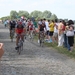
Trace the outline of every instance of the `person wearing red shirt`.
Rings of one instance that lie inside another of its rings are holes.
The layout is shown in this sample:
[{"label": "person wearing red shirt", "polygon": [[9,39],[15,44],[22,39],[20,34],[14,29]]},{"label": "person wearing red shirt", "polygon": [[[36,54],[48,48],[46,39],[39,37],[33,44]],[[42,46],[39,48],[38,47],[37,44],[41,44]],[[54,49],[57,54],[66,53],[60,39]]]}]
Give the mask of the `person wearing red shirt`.
[{"label": "person wearing red shirt", "polygon": [[18,42],[20,38],[24,41],[24,37],[25,29],[21,21],[19,21],[15,28],[15,31],[17,35],[16,40],[16,45],[17,47],[15,48],[16,50],[18,46]]}]

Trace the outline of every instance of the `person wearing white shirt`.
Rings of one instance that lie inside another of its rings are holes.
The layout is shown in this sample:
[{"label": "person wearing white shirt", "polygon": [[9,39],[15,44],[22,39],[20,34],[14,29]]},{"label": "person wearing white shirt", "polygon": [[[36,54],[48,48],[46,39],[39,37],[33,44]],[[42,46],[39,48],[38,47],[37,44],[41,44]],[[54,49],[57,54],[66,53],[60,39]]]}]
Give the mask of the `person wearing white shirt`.
[{"label": "person wearing white shirt", "polygon": [[46,39],[48,42],[49,38],[49,22],[45,19],[46,31]]},{"label": "person wearing white shirt", "polygon": [[58,24],[59,24],[56,18],[55,23],[54,29],[53,38],[54,42],[58,42]]}]

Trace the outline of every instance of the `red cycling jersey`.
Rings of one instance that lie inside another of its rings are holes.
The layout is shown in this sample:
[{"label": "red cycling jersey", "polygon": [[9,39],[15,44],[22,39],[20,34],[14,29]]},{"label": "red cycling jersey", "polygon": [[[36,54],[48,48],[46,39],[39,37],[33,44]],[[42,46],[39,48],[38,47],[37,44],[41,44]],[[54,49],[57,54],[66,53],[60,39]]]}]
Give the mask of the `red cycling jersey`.
[{"label": "red cycling jersey", "polygon": [[33,25],[30,21],[28,24],[28,26],[29,30],[33,30]]},{"label": "red cycling jersey", "polygon": [[16,30],[17,33],[19,34],[23,33],[23,30],[24,26],[22,25],[17,25]]}]

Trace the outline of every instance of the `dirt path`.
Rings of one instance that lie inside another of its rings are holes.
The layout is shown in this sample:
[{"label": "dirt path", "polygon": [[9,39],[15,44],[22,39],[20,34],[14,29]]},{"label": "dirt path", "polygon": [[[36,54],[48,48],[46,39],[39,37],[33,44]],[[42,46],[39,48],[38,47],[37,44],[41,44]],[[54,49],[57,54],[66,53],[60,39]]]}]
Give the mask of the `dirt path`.
[{"label": "dirt path", "polygon": [[0,75],[75,75],[75,61],[62,54],[57,53],[56,51],[46,47],[43,48],[39,47],[37,43],[35,44],[36,43],[32,43],[26,40],[24,43],[24,49],[21,54],[22,55],[18,55],[16,50],[15,49],[15,38],[13,43],[12,41],[11,43],[9,36],[9,32],[8,28],[4,28],[4,27],[1,23],[0,26],[0,42],[3,42],[4,44],[4,48],[5,52],[2,58],[0,65]]}]

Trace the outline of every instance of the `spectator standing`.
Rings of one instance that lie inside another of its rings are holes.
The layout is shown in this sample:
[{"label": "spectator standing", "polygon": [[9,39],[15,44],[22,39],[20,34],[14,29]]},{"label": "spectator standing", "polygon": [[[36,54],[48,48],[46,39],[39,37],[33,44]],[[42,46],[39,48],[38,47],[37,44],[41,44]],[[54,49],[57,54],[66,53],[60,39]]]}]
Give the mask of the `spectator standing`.
[{"label": "spectator standing", "polygon": [[59,25],[57,18],[55,21],[54,29],[53,38],[54,42],[58,42],[58,23]]},{"label": "spectator standing", "polygon": [[52,19],[49,25],[49,29],[50,27],[49,32],[49,42],[53,42],[53,39],[54,27],[55,24],[53,20]]},{"label": "spectator standing", "polygon": [[58,47],[61,46],[63,46],[64,38],[64,33],[63,29],[64,23],[63,25],[63,20],[61,21],[60,22],[58,26]]},{"label": "spectator standing", "polygon": [[69,19],[68,24],[69,25],[67,29],[68,29],[66,33],[66,34],[68,41],[68,45],[70,52],[72,52],[74,47],[74,25],[73,27],[74,23],[71,19],[70,21]]},{"label": "spectator standing", "polygon": [[45,19],[46,31],[46,40],[49,41],[49,22]]}]

